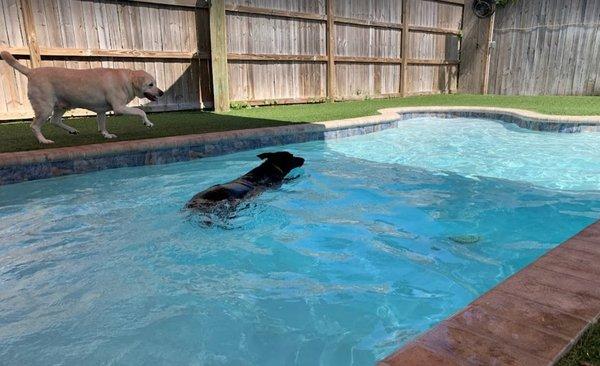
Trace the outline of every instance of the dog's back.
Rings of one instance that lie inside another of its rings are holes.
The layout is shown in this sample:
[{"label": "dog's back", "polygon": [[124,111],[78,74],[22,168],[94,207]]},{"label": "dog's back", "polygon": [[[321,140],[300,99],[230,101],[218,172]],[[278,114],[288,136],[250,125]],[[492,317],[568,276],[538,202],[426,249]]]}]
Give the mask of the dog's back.
[{"label": "dog's back", "polygon": [[[109,98],[114,96],[115,90],[131,84],[128,80],[128,73],[131,71],[124,69],[109,69],[105,68],[87,69],[72,69],[52,67],[40,67],[42,68],[30,69],[28,77],[28,87],[29,93],[42,93],[45,95],[51,95],[58,100],[65,104],[64,108],[73,107],[86,108],[92,110],[106,106],[109,102]],[[133,90],[128,92],[133,95]],[[130,99],[126,95],[125,99]]]},{"label": "dog's back", "polygon": [[236,179],[236,180],[223,184],[213,186],[208,189],[197,194],[186,204],[186,208],[202,208],[211,206],[219,202],[240,200],[257,193],[259,187],[247,181],[244,181],[240,179]]}]

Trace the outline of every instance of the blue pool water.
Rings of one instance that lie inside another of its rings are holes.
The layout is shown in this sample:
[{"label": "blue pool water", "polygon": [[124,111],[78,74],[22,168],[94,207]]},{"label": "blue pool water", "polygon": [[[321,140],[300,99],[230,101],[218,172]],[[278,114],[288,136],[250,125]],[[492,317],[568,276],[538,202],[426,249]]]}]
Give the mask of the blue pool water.
[{"label": "blue pool water", "polygon": [[[400,128],[344,139],[289,145],[285,149],[306,158],[306,165],[292,174],[299,176],[279,189],[261,195],[229,221],[208,227],[181,208],[192,195],[208,186],[234,178],[260,163],[252,151],[170,165],[117,169],[0,187],[0,359],[3,365],[101,365],[369,365],[443,319],[588,224],[600,218],[600,133],[560,134],[532,132],[494,121],[463,119],[421,119],[402,122]],[[473,234],[482,240],[472,244],[459,244],[448,237]]]}]

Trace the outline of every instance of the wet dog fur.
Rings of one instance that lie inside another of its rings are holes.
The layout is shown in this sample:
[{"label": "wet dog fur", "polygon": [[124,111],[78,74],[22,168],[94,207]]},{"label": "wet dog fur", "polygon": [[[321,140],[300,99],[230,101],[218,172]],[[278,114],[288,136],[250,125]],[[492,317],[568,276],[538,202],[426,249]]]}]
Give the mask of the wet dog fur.
[{"label": "wet dog fur", "polygon": [[221,203],[235,204],[241,201],[255,196],[270,188],[275,188],[281,185],[284,179],[289,172],[294,169],[300,167],[304,164],[304,159],[296,156],[288,152],[282,151],[283,152],[263,153],[256,156],[264,161],[262,164],[240,177],[227,183],[216,185],[209,188],[197,194],[186,204],[186,209],[207,210]]}]

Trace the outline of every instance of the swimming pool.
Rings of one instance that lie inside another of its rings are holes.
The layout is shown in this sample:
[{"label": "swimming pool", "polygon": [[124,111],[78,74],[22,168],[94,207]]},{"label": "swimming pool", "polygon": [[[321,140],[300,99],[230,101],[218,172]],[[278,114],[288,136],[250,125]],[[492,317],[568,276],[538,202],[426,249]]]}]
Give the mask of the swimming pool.
[{"label": "swimming pool", "polygon": [[[307,365],[370,364],[443,319],[600,216],[600,133],[560,134],[533,132],[491,120],[425,118],[403,121],[398,128],[350,138],[289,145],[284,148],[307,159],[297,178],[277,190],[265,193],[227,222],[209,228],[181,208],[192,195],[208,186],[234,178],[260,163],[254,155],[277,147],[169,165],[117,169],[0,187],[0,357],[4,364],[109,364]],[[480,241],[462,245],[449,238],[468,235]]]}]

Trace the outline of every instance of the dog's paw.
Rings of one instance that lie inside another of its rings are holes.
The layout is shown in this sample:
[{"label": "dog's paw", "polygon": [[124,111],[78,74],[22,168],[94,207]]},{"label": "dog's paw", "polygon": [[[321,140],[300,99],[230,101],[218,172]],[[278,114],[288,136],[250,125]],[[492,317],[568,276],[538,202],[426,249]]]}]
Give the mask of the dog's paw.
[{"label": "dog's paw", "polygon": [[153,123],[149,121],[145,121],[144,124],[146,127],[153,127],[154,125]]},{"label": "dog's paw", "polygon": [[117,135],[106,132],[101,134],[107,139],[112,139],[117,137]]},{"label": "dog's paw", "polygon": [[42,144],[52,144],[55,142],[52,140],[47,139],[43,138],[45,139],[41,139],[38,141]]},{"label": "dog's paw", "polygon": [[69,134],[74,135],[78,135],[79,133],[79,131],[75,129],[71,131],[69,131]]}]

